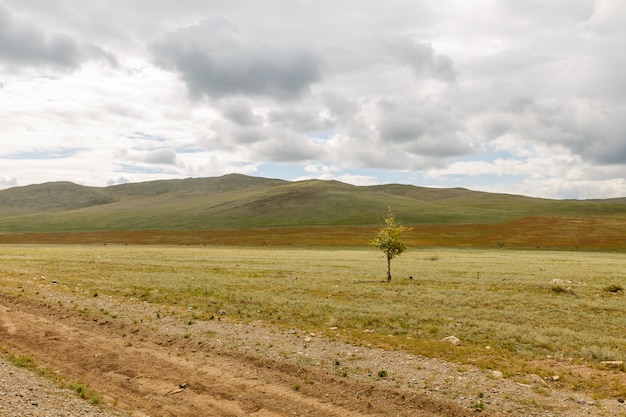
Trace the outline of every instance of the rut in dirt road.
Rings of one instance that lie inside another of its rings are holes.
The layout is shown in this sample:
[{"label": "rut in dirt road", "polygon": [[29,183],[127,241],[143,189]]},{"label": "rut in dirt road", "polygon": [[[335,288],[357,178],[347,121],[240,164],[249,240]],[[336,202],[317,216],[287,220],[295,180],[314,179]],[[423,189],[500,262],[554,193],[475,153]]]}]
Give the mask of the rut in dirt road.
[{"label": "rut in dirt road", "polygon": [[90,317],[62,308],[0,294],[0,344],[13,352],[29,357],[40,366],[61,371],[68,379],[85,383],[125,410],[130,410],[135,416],[256,416],[260,417],[295,416],[347,417],[370,416],[458,416],[475,415],[470,410],[405,391],[397,391],[332,375],[312,369],[229,352],[202,342],[163,343],[159,335],[142,328]]}]

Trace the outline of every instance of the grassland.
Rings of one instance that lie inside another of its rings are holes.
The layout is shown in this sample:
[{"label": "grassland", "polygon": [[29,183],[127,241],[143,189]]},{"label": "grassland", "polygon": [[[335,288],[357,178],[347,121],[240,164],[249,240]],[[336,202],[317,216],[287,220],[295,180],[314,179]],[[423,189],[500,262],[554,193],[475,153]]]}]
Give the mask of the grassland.
[{"label": "grassland", "polygon": [[[50,285],[75,297],[110,297],[115,300],[146,302],[156,305],[166,314],[177,314],[196,320],[209,320],[216,317],[219,310],[226,310],[231,318],[244,321],[261,321],[275,326],[292,327],[323,333],[359,344],[371,344],[428,356],[502,370],[510,377],[518,373],[535,373],[548,377],[554,370],[554,361],[564,361],[595,369],[602,360],[626,360],[624,316],[626,312],[623,292],[626,257],[623,253],[492,249],[411,249],[392,263],[393,282],[384,283],[386,265],[376,250],[345,248],[202,247],[91,245],[1,245],[0,250],[0,291],[40,298],[33,280]],[[624,395],[626,390],[620,382],[622,371],[610,371],[600,380],[582,372],[564,376],[564,381],[580,389],[591,388],[600,393]],[[463,341],[463,346],[454,347],[439,340],[453,334]]]},{"label": "grassland", "polygon": [[[595,250],[624,252],[626,248],[626,215],[604,215],[600,216],[557,216],[527,217],[499,223],[475,224],[412,224],[413,229],[402,237],[409,246],[424,248],[440,247],[473,248],[512,248],[586,250]],[[269,227],[198,230],[151,230],[31,233],[0,233],[0,243],[23,244],[118,244],[141,245],[210,245],[283,247],[288,246],[365,247],[380,226],[301,226],[297,227]]]}]

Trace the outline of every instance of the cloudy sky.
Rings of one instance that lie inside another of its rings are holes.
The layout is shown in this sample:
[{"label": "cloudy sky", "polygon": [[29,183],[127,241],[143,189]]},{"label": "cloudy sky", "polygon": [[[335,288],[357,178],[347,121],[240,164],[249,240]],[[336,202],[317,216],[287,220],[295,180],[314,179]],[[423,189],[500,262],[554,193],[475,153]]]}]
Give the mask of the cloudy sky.
[{"label": "cloudy sky", "polygon": [[359,185],[397,182],[423,186],[454,187],[554,198],[604,198],[626,196],[626,4],[624,0],[330,0],[176,0],[0,0],[0,189],[63,179],[92,187],[157,179],[217,176],[232,172],[292,180],[308,178],[333,179]]}]

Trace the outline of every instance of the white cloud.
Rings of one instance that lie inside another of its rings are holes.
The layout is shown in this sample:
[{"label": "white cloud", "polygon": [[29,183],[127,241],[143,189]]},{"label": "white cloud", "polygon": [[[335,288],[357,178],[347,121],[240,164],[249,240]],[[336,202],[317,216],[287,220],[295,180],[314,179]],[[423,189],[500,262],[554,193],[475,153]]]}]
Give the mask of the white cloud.
[{"label": "white cloud", "polygon": [[237,0],[227,2],[144,0],[125,2],[60,0],[46,3],[39,0],[0,0],[0,165],[2,169],[0,188],[61,179],[96,185],[161,178],[216,175],[237,171],[254,174],[265,165],[297,167],[282,172],[290,180],[303,174],[364,184],[382,181],[427,183],[438,186],[458,185],[554,197],[611,196],[622,194],[626,167],[626,80],[623,76],[626,8],[620,0],[581,0],[529,1],[393,0],[389,3],[347,0],[326,3]]}]

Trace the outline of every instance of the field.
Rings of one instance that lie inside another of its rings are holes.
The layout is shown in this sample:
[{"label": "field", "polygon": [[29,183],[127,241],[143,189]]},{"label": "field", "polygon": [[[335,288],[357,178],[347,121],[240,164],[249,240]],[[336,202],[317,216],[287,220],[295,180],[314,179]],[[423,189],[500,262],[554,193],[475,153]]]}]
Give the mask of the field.
[{"label": "field", "polygon": [[[189,323],[220,320],[219,311],[226,312],[228,319],[243,323],[261,323],[277,329],[297,329],[355,345],[379,347],[502,372],[505,377],[521,380],[531,374],[547,378],[559,372],[559,386],[602,398],[626,396],[623,366],[608,371],[600,362],[626,360],[624,315],[626,311],[623,292],[626,257],[624,253],[494,249],[411,249],[392,262],[393,282],[384,283],[386,263],[375,249],[296,247],[145,246],[141,245],[0,245],[0,292],[52,303],[98,318],[116,318],[121,313],[79,307],[84,300],[109,299],[116,304],[145,304],[158,312],[140,320],[147,324],[159,321],[160,316],[172,316]],[[440,339],[453,335],[462,341],[461,347],[443,343]]]},{"label": "field", "polygon": [[[624,251],[626,244],[626,215],[564,216],[553,216],[525,217],[499,223],[455,224],[408,224],[414,229],[402,236],[408,246],[427,249],[431,247],[473,248],[546,249],[564,249],[582,251]],[[20,233],[0,233],[0,243],[15,244],[29,243],[50,244],[86,244],[173,245],[279,246],[302,246],[347,247],[364,248],[380,226],[344,226],[256,227],[252,228],[189,230],[120,230],[73,232],[56,231],[43,233],[26,232]]]}]

